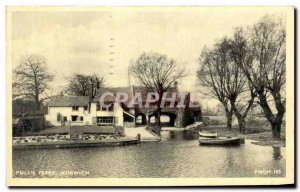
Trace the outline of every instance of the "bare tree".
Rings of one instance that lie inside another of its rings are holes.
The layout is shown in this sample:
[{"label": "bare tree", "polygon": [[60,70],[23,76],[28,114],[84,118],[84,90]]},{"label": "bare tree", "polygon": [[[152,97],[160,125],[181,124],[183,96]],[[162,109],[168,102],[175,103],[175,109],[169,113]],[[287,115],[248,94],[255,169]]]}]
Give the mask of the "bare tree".
[{"label": "bare tree", "polygon": [[[200,86],[204,88],[202,92],[213,97],[220,101],[225,109],[227,121],[227,126],[231,131],[232,123],[232,117],[234,113],[238,119],[240,131],[245,131],[245,119],[253,103],[255,96],[251,90],[253,89],[249,89],[247,87],[247,80],[242,71],[236,64],[232,57],[232,39],[223,38],[217,43],[215,45],[213,49],[209,50],[205,48],[202,52],[200,59],[200,67],[197,73],[197,76],[200,83]],[[250,98],[246,105],[241,105],[245,99],[250,97]],[[251,95],[248,94],[249,90],[250,90]]]},{"label": "bare tree", "polygon": [[100,77],[97,75],[96,74],[92,75],[87,75],[76,73],[77,74],[73,74],[68,80],[69,81],[65,91],[66,91],[66,93],[70,95],[83,96],[88,96],[89,94],[89,86],[92,85],[93,85],[94,88],[100,89],[104,87],[105,80],[104,77]]},{"label": "bare tree", "polygon": [[43,56],[35,55],[28,55],[21,58],[20,63],[14,71],[15,77],[13,85],[14,93],[15,97],[21,96],[24,98],[33,99],[35,102],[35,109],[39,112],[41,103],[40,100],[40,96],[48,87],[48,83],[53,80],[53,77],[48,71],[46,60]]},{"label": "bare tree", "polygon": [[[233,38],[230,39],[229,48],[231,60],[235,64],[233,65],[235,69],[233,69],[235,72],[240,74],[240,78],[235,80],[240,81],[241,89],[236,91],[238,101],[234,102],[230,102],[233,108],[235,116],[237,117],[240,131],[245,131],[245,120],[252,106],[257,95],[252,85],[248,80],[243,71],[239,66],[239,60],[245,60],[249,57],[248,56],[249,53],[245,52],[242,54],[238,54],[237,55],[236,50],[242,48],[238,46],[241,42],[242,44],[245,43],[240,41],[239,35],[243,33],[243,29],[241,28],[236,28]],[[239,50],[242,51],[244,50]]]},{"label": "bare tree", "polygon": [[140,84],[144,86],[150,90],[153,90],[157,92],[159,96],[157,104],[157,110],[156,108],[157,118],[157,124],[160,128],[160,123],[161,107],[160,105],[162,100],[163,92],[167,91],[174,83],[185,76],[185,70],[180,68],[173,59],[168,59],[166,55],[155,53],[143,53],[130,68],[131,74],[137,79]]},{"label": "bare tree", "polygon": [[[284,93],[286,78],[286,32],[282,21],[274,19],[269,16],[265,16],[256,24],[248,28],[248,33],[242,33],[236,34],[236,43],[233,54],[236,55],[236,60],[238,64],[243,71],[251,85],[254,89],[259,99],[259,103],[263,110],[266,117],[270,123],[272,128],[273,138],[278,139],[280,138],[281,126],[285,111],[285,100]],[[268,96],[273,97],[272,102],[269,102]],[[271,107],[273,103],[275,107]]]},{"label": "bare tree", "polygon": [[217,44],[215,49],[210,50],[205,47],[202,51],[199,61],[200,67],[197,72],[197,76],[201,87],[205,89],[200,90],[204,94],[212,97],[216,99],[221,102],[224,107],[226,115],[227,121],[227,128],[231,130],[232,124],[233,109],[232,108],[229,100],[226,96],[225,84],[226,82],[225,76],[226,64],[226,56],[221,53],[217,48],[219,45]]}]

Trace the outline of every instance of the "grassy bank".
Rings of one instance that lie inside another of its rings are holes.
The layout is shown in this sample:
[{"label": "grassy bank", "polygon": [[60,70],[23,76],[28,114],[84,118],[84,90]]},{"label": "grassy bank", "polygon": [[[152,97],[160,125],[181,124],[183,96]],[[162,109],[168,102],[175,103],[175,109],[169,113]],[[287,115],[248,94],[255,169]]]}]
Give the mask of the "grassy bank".
[{"label": "grassy bank", "polygon": [[20,136],[28,136],[33,135],[31,136],[38,135],[46,135],[65,134],[71,134],[69,133],[76,134],[103,134],[112,135],[121,133],[124,131],[123,128],[122,128],[118,126],[99,126],[89,125],[85,125],[83,126],[71,126],[73,127],[65,126],[53,127],[45,129],[40,131],[34,132],[29,132],[22,135]]},{"label": "grassy bank", "polygon": [[221,136],[238,136],[244,138],[253,140],[253,144],[261,145],[266,146],[278,146],[285,147],[285,129],[284,124],[286,123],[283,123],[283,125],[281,133],[281,139],[279,140],[274,140],[272,136],[272,133],[271,128],[268,122],[258,122],[254,123],[248,123],[246,126],[245,134],[241,134],[239,131],[237,124],[233,126],[231,132],[227,129],[226,125],[208,125],[201,128],[202,130],[207,131],[217,132]]}]

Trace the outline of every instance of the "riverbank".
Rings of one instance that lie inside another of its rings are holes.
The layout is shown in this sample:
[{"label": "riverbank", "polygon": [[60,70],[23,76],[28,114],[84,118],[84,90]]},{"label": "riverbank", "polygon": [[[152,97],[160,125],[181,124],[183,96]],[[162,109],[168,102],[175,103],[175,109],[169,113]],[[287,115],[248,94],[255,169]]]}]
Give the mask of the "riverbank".
[{"label": "riverbank", "polygon": [[91,147],[113,146],[128,145],[149,142],[160,142],[160,137],[151,134],[147,131],[145,127],[131,128],[126,128],[126,132],[122,131],[121,134],[113,128],[108,129],[104,127],[73,127],[72,134],[68,133],[66,127],[59,127],[45,130],[42,132],[17,137],[13,137],[13,149],[25,149],[52,148],[68,148]]},{"label": "riverbank", "polygon": [[71,126],[73,127],[67,126],[63,126],[53,127],[41,130],[41,131],[29,133],[24,134],[24,136],[30,135],[35,136],[33,135],[39,136],[46,135],[51,135],[62,134],[60,135],[68,134],[70,133],[79,135],[80,134],[92,134],[111,135],[118,134],[123,131],[120,127],[116,126],[100,126],[102,127],[91,125],[86,125],[82,126]]},{"label": "riverbank", "polygon": [[254,125],[249,124],[251,125],[247,125],[245,130],[245,134],[241,134],[238,128],[238,126],[233,126],[231,131],[227,129],[226,125],[208,125],[201,128],[201,130],[215,132],[217,132],[219,136],[224,136],[239,137],[251,140],[254,142],[250,142],[256,145],[267,146],[281,147],[285,147],[285,128],[282,129],[281,134],[281,139],[279,140],[274,140],[272,136],[271,127],[267,124]]},{"label": "riverbank", "polygon": [[95,140],[63,140],[57,141],[39,142],[13,143],[13,149],[42,149],[61,148],[72,148],[93,147],[99,147],[116,146],[131,145],[140,143],[140,140],[137,138],[117,138],[115,139]]}]

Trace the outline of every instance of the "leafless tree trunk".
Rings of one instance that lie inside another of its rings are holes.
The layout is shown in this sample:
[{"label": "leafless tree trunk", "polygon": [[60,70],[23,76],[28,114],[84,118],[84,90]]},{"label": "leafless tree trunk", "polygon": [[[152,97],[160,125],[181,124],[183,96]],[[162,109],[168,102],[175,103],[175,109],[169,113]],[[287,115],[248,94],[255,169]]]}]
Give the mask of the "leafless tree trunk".
[{"label": "leafless tree trunk", "polygon": [[232,123],[233,113],[233,109],[231,108],[232,109],[225,108],[226,117],[227,121],[227,127],[230,131],[232,128]]},{"label": "leafless tree trunk", "polygon": [[[253,89],[250,89],[250,98],[246,104],[242,106],[237,106],[237,104],[235,103],[231,103],[234,113],[237,118],[239,126],[239,131],[243,133],[245,133],[246,123],[246,118],[253,104],[256,97],[256,95]],[[238,102],[237,102],[238,104],[240,103]]]}]

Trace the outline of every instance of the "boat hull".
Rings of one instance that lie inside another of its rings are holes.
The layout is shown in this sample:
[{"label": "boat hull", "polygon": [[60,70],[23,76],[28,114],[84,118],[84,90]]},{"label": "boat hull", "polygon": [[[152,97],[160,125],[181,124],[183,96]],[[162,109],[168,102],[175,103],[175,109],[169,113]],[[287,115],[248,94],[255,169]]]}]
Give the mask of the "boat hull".
[{"label": "boat hull", "polygon": [[208,138],[217,138],[217,133],[207,133],[199,132],[199,136],[201,137]]},{"label": "boat hull", "polygon": [[199,139],[199,143],[202,145],[240,145],[241,143],[241,142],[240,138],[217,138],[213,139]]}]

